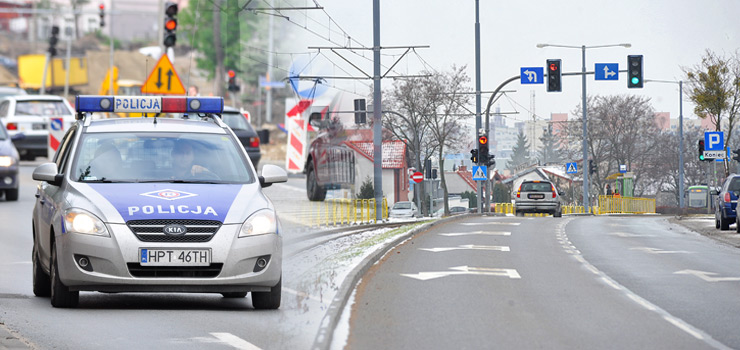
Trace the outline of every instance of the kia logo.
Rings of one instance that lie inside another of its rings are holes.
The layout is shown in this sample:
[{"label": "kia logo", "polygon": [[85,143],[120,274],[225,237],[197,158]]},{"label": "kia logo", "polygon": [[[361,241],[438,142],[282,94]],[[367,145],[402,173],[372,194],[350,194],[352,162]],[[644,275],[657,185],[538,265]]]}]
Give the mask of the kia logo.
[{"label": "kia logo", "polygon": [[186,234],[187,230],[187,229],[184,225],[176,224],[172,224],[164,226],[163,231],[165,235],[180,236]]}]

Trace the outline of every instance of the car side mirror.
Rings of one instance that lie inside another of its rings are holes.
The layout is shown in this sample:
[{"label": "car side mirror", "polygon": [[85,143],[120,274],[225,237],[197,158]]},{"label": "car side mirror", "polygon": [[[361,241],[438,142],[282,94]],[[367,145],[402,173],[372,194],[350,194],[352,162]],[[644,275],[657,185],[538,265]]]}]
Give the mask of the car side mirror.
[{"label": "car side mirror", "polygon": [[54,163],[44,163],[36,168],[32,174],[32,178],[37,181],[44,181],[56,186],[61,186],[63,179],[63,174],[58,173],[57,165]]},{"label": "car side mirror", "polygon": [[718,191],[714,190],[711,190],[710,193],[712,195],[717,195],[719,194]]},{"label": "car side mirror", "polygon": [[287,172],[283,169],[275,165],[269,164],[265,164],[262,169],[262,174],[259,178],[260,184],[263,188],[271,186],[274,183],[278,183],[287,182]]}]

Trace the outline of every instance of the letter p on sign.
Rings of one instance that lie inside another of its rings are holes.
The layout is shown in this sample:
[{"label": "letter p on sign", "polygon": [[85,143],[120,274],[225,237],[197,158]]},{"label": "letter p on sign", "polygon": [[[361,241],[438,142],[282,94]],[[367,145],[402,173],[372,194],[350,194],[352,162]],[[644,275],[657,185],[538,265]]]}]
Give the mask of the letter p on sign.
[{"label": "letter p on sign", "polygon": [[705,150],[710,151],[722,151],[723,149],[724,141],[723,143],[724,136],[723,132],[719,131],[720,132],[705,132]]}]

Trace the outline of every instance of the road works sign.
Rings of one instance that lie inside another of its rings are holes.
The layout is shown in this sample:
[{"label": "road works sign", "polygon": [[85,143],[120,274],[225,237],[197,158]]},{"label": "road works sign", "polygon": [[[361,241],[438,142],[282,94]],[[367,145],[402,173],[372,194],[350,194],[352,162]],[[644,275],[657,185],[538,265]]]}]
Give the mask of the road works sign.
[{"label": "road works sign", "polygon": [[141,93],[154,94],[176,94],[185,95],[185,89],[171,62],[166,54],[163,54],[145,82],[141,89]]}]

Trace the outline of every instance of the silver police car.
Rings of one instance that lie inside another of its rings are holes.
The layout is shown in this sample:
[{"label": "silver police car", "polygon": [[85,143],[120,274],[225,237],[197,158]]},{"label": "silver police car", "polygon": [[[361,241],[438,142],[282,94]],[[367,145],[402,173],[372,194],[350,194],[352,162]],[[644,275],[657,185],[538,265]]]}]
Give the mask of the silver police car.
[{"label": "silver police car", "polygon": [[[33,214],[33,291],[36,296],[50,296],[53,307],[76,307],[80,291],[125,292],[188,292],[219,293],[228,298],[244,298],[250,291],[253,307],[260,309],[277,309],[281,302],[282,245],[279,222],[272,202],[262,193],[262,187],[288,180],[285,170],[273,165],[264,165],[261,176],[257,175],[246,153],[231,129],[217,117],[223,108],[223,98],[203,97],[105,96],[77,96],[77,120],[66,133],[52,163],[41,164],[33,173],[33,179],[39,182]],[[93,112],[173,113],[187,113],[190,119],[148,118],[92,119]]]}]

